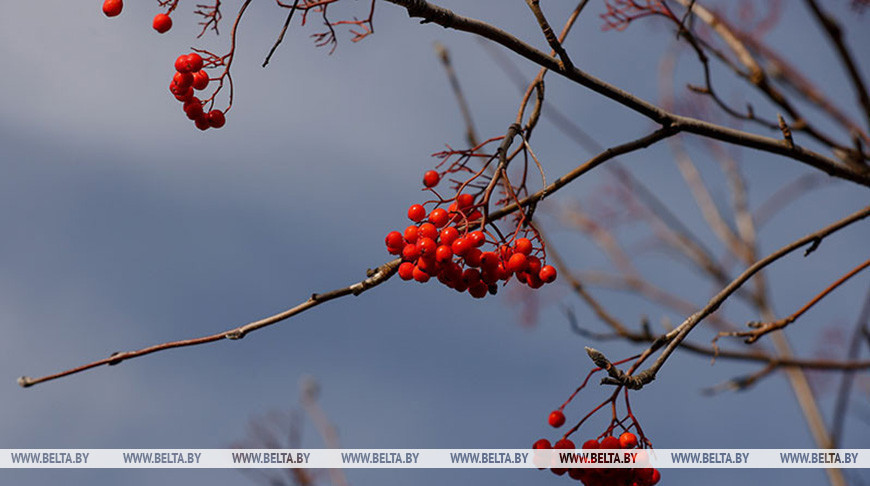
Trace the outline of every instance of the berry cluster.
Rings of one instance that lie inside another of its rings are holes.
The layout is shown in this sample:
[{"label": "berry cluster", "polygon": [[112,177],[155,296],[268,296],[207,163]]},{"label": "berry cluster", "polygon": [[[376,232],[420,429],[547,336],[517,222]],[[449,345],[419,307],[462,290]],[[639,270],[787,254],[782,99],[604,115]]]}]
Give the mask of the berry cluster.
[{"label": "berry cluster", "polygon": [[[408,210],[407,216],[413,223],[402,232],[392,231],[386,236],[385,241],[389,253],[402,256],[402,261],[397,272],[402,280],[415,280],[422,283],[434,277],[443,284],[460,292],[467,292],[475,298],[482,298],[489,294],[496,295],[499,281],[507,281],[512,277],[536,289],[555,280],[557,275],[556,268],[543,263],[535,253],[542,253],[542,248],[536,249],[529,238],[515,236],[509,241],[503,238],[496,238],[484,230],[468,230],[482,221],[482,214],[474,196],[467,194],[458,194],[446,208],[436,207],[427,213],[423,204],[413,204]],[[434,170],[424,173],[423,185],[430,189],[440,183],[441,175]]]},{"label": "berry cluster", "polygon": [[[172,20],[168,12],[166,13],[160,13],[155,16],[152,22],[153,29],[159,33],[164,33],[169,31],[172,26]],[[102,8],[104,14],[109,17],[114,17],[119,15],[123,9],[123,0],[104,0]],[[174,7],[174,6],[170,8],[170,12]]]},{"label": "berry cluster", "polygon": [[178,101],[183,102],[183,110],[188,118],[194,122],[197,128],[204,130],[223,127],[226,122],[224,112],[214,109],[208,112],[204,112],[203,103],[199,98],[194,96],[194,90],[203,90],[208,87],[210,80],[209,76],[203,68],[204,63],[202,57],[195,52],[177,57],[174,65],[176,70],[170,83],[170,91]]},{"label": "berry cluster", "polygon": [[[639,468],[551,468],[552,472],[558,475],[563,475],[567,473],[570,478],[580,481],[586,486],[653,486],[658,483],[661,478],[660,472],[652,467]],[[617,438],[613,436],[604,437],[600,441],[593,439],[587,440],[582,446],[583,450],[598,449],[636,449],[639,444],[637,437],[632,433],[626,431]],[[566,438],[562,438],[553,445],[546,439],[540,439],[534,443],[533,449],[575,449],[574,443]],[[554,411],[550,417],[550,423],[554,423],[554,415],[564,423],[564,416],[561,411]]]}]

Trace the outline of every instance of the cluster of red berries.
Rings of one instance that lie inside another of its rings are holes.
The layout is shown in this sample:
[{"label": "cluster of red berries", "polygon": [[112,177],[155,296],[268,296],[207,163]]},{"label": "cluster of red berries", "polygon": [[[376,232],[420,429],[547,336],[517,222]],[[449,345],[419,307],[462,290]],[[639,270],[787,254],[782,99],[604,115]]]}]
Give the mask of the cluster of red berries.
[{"label": "cluster of red berries", "polygon": [[209,76],[203,69],[203,58],[195,52],[177,57],[174,65],[176,70],[170,83],[170,90],[177,100],[183,103],[183,110],[188,118],[194,122],[197,128],[204,130],[223,127],[226,121],[224,113],[216,108],[206,113],[201,100],[194,96],[194,90],[204,90],[209,84],[210,80]]},{"label": "cluster of red berries", "polygon": [[[568,474],[570,478],[580,481],[586,486],[653,486],[659,482],[661,475],[657,469],[647,467],[643,468],[551,468],[552,472],[558,475]],[[582,450],[601,449],[635,449],[639,445],[637,437],[632,432],[625,432],[618,437],[608,436],[599,441],[594,439],[587,440],[582,446]],[[553,445],[546,439],[540,439],[534,443],[533,449],[575,449],[574,443],[566,437],[558,441]],[[560,410],[552,413],[550,422],[553,423],[553,414],[561,414]],[[562,415],[562,423],[564,423],[564,415]]]},{"label": "cluster of red berries", "polygon": [[[397,272],[402,280],[415,280],[422,283],[434,277],[443,284],[460,292],[467,292],[475,298],[482,298],[489,294],[496,294],[498,281],[508,281],[512,276],[533,288],[539,288],[545,283],[553,282],[557,275],[556,268],[544,264],[533,253],[533,244],[527,237],[516,238],[512,246],[489,240],[483,231],[459,230],[481,219],[482,215],[475,205],[474,196],[467,194],[459,194],[447,209],[437,207],[428,213],[422,204],[413,204],[408,210],[408,218],[415,223],[407,227],[404,232],[392,231],[386,236],[385,241],[389,253],[402,256],[402,261]],[[424,186],[431,188],[438,184],[440,177],[436,171],[428,171],[424,176]],[[494,245],[494,251],[485,251],[481,248],[488,244]]]},{"label": "cluster of red berries", "polygon": [[[172,19],[167,13],[160,13],[155,16],[152,22],[153,29],[160,33],[164,33],[170,30],[172,26]],[[120,14],[123,8],[123,0],[105,0],[102,6],[103,13],[109,17],[114,17]]]}]

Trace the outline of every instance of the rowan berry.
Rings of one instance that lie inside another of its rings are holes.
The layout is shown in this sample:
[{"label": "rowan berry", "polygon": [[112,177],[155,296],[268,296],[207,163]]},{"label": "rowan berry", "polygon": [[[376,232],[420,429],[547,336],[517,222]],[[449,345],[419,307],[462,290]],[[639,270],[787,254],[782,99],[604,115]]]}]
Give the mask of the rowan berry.
[{"label": "rowan berry", "polygon": [[414,279],[421,283],[425,283],[430,279],[430,275],[426,272],[422,270],[419,266],[415,266],[412,273]]},{"label": "rowan berry", "polygon": [[533,449],[551,449],[552,447],[550,441],[546,439],[538,439],[533,445]]},{"label": "rowan berry", "polygon": [[213,128],[220,128],[224,126],[226,122],[225,116],[223,112],[219,110],[215,109],[207,113],[209,125]]},{"label": "rowan berry", "polygon": [[385,244],[389,250],[397,249],[401,249],[405,246],[404,241],[402,234],[397,231],[391,231],[385,238]]},{"label": "rowan berry", "polygon": [[549,265],[544,265],[541,269],[539,273],[539,277],[543,282],[547,283],[551,283],[556,280],[557,275],[557,271],[553,266]]},{"label": "rowan berry", "polygon": [[194,120],[196,127],[201,130],[204,131],[211,127],[207,116],[204,115]]},{"label": "rowan berry", "polygon": [[575,449],[575,444],[569,439],[562,438],[554,444],[554,448],[559,449]]},{"label": "rowan berry", "polygon": [[122,0],[105,0],[102,6],[102,10],[104,14],[108,17],[113,17],[118,15],[121,13],[123,6]]},{"label": "rowan berry", "polygon": [[420,255],[425,255],[434,254],[437,247],[437,245],[433,239],[429,237],[423,237],[418,239],[416,246],[419,249]]},{"label": "rowan berry", "polygon": [[403,234],[404,238],[407,243],[412,244],[416,242],[418,238],[419,232],[418,227],[414,225],[409,225],[405,230]]},{"label": "rowan berry", "polygon": [[451,226],[452,227],[446,227],[442,229],[439,235],[440,241],[441,244],[451,246],[459,237],[459,233],[456,228]]},{"label": "rowan berry", "polygon": [[548,422],[552,427],[557,428],[562,426],[565,422],[565,417],[564,413],[560,410],[555,410],[550,413],[548,418]]},{"label": "rowan berry", "polygon": [[429,238],[434,240],[438,238],[439,232],[433,224],[427,222],[420,225],[419,230],[419,236]]},{"label": "rowan berry", "polygon": [[194,120],[204,115],[203,107],[201,101],[194,97],[187,101],[183,105],[183,110],[189,119]]},{"label": "rowan berry", "polygon": [[493,252],[488,251],[482,253],[480,260],[480,265],[483,270],[487,272],[494,273],[496,270],[499,262],[499,258],[497,254]]},{"label": "rowan berry", "polygon": [[457,209],[462,210],[466,209],[472,206],[474,202],[474,197],[469,194],[461,194],[456,197],[456,201]]},{"label": "rowan berry", "polygon": [[418,222],[422,221],[426,216],[426,210],[422,205],[418,204],[413,204],[415,205],[410,206],[408,210],[408,218],[413,221]]},{"label": "rowan berry", "polygon": [[409,262],[404,262],[399,265],[398,272],[399,277],[403,280],[411,280],[415,277],[413,273],[416,267],[413,263]]},{"label": "rowan berry", "polygon": [[484,234],[480,231],[475,231],[467,235],[474,247],[479,247],[484,244],[486,239]]},{"label": "rowan berry", "polygon": [[429,215],[429,222],[433,224],[436,228],[440,228],[446,225],[448,221],[449,217],[447,211],[441,208],[435,208]]},{"label": "rowan berry", "polygon": [[468,251],[472,249],[472,244],[467,238],[459,237],[451,244],[451,248],[454,254],[461,256],[465,256]]},{"label": "rowan berry", "polygon": [[193,73],[202,69],[203,65],[203,60],[201,56],[195,53],[189,53],[191,54],[182,55],[177,58],[174,65],[176,71],[184,73],[184,72]]},{"label": "rowan berry", "polygon": [[637,437],[633,433],[629,432],[625,432],[620,435],[619,439],[620,447],[623,449],[630,449],[635,448],[638,444]]},{"label": "rowan berry", "polygon": [[164,33],[170,30],[172,26],[172,21],[169,15],[161,13],[155,16],[152,23],[152,27],[159,33]]},{"label": "rowan berry", "polygon": [[620,449],[620,442],[617,438],[612,436],[608,436],[600,441],[600,449]]},{"label": "rowan berry", "polygon": [[436,261],[441,262],[446,262],[451,260],[453,256],[453,253],[450,247],[446,245],[442,245],[437,247],[435,251],[435,255]]},{"label": "rowan berry", "polygon": [[482,298],[486,296],[489,290],[489,288],[487,284],[481,281],[477,281],[479,282],[469,286],[468,291],[471,296],[475,298]]},{"label": "rowan berry", "polygon": [[210,80],[208,74],[204,70],[200,69],[192,74],[192,86],[197,90],[204,90],[208,85]]},{"label": "rowan berry", "polygon": [[583,443],[582,448],[583,449],[599,449],[600,447],[599,443],[598,441],[594,439],[590,439]]},{"label": "rowan berry", "polygon": [[172,82],[181,89],[185,89],[193,84],[193,76],[191,73],[183,72],[176,72],[173,77]]},{"label": "rowan berry", "polygon": [[419,247],[415,244],[409,244],[403,247],[401,252],[404,259],[410,261],[414,261],[420,256],[421,252]]},{"label": "rowan berry", "polygon": [[440,176],[438,172],[433,170],[425,172],[423,179],[423,183],[425,186],[430,188],[436,186],[440,181]]},{"label": "rowan berry", "polygon": [[523,272],[528,268],[528,264],[527,259],[525,254],[521,253],[516,253],[511,256],[507,262],[506,269],[513,273]]},{"label": "rowan berry", "polygon": [[481,259],[482,253],[478,248],[471,248],[465,253],[464,258],[467,265],[471,267],[479,267],[481,263]]},{"label": "rowan berry", "polygon": [[529,255],[532,250],[532,244],[530,240],[524,237],[516,240],[515,245],[516,252],[520,253],[524,255]]}]

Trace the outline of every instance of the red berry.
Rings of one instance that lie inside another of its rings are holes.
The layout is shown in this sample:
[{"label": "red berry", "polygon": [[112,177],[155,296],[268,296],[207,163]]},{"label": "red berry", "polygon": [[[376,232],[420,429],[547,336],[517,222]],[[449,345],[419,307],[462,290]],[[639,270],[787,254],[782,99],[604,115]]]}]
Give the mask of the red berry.
[{"label": "red berry", "polygon": [[472,247],[471,243],[468,239],[460,237],[451,244],[451,248],[454,254],[461,256],[465,256],[466,254]]},{"label": "red berry", "polygon": [[463,210],[473,205],[474,199],[473,195],[467,194],[461,194],[456,197],[456,202],[458,210]]},{"label": "red berry", "polygon": [[557,271],[553,266],[549,265],[544,265],[539,272],[539,276],[542,281],[546,283],[551,283],[556,280],[557,275]]},{"label": "red berry", "polygon": [[468,237],[474,247],[479,247],[485,243],[485,235],[480,231],[475,231],[470,233]]},{"label": "red berry", "polygon": [[205,115],[203,109],[201,102],[196,98],[192,98],[184,103],[183,109],[189,119],[195,120]]},{"label": "red berry", "polygon": [[191,72],[187,66],[187,55],[181,55],[175,60],[174,66],[177,72],[186,73]]},{"label": "red berry", "polygon": [[558,441],[554,444],[554,448],[557,449],[575,449],[575,445],[574,444],[571,440],[563,438]]},{"label": "red berry", "polygon": [[546,439],[539,439],[534,443],[533,448],[534,449],[551,449],[552,447],[550,441]]},{"label": "red berry", "polygon": [[643,468],[636,471],[635,475],[636,483],[640,486],[652,486],[656,484],[660,480],[661,476],[657,469],[649,468]]},{"label": "red berry", "polygon": [[425,255],[434,254],[437,246],[434,240],[428,237],[423,237],[418,239],[416,245],[419,250],[421,255]]},{"label": "red berry", "polygon": [[453,256],[453,253],[450,247],[446,245],[441,245],[436,248],[435,257],[438,262],[446,262],[451,260]]},{"label": "red berry", "polygon": [[118,15],[121,13],[123,6],[122,0],[105,0],[102,6],[103,13],[109,17],[113,17]]},{"label": "red berry", "polygon": [[475,298],[482,298],[486,296],[488,292],[488,285],[481,281],[469,286],[468,291],[471,296]]},{"label": "red berry", "polygon": [[202,69],[203,67],[203,60],[199,54],[195,53],[191,53],[186,56],[186,64],[189,72],[193,73]]},{"label": "red berry", "polygon": [[402,255],[405,260],[411,261],[415,261],[420,255],[420,248],[415,244],[407,244],[402,250]]},{"label": "red berry", "polygon": [[459,234],[458,230],[454,227],[447,227],[442,229],[439,235],[440,241],[441,244],[450,246],[455,241],[459,238]]},{"label": "red berry", "polygon": [[412,273],[414,280],[415,280],[421,283],[425,283],[430,279],[430,275],[421,269],[416,265]]},{"label": "red berry", "polygon": [[224,126],[226,121],[224,113],[219,110],[215,109],[208,112],[208,122],[212,128],[220,128]]},{"label": "red berry", "polygon": [[204,90],[208,86],[209,82],[209,75],[203,70],[198,70],[192,74],[192,86],[197,90]]},{"label": "red berry", "polygon": [[552,427],[557,428],[562,426],[565,422],[565,417],[564,413],[560,410],[555,410],[550,413],[548,418],[548,422]]},{"label": "red berry", "polygon": [[161,13],[155,16],[152,23],[152,27],[159,33],[164,33],[170,30],[172,26],[172,21],[169,15]]},{"label": "red berry", "polygon": [[462,277],[463,281],[469,286],[473,285],[480,282],[480,272],[476,269],[470,268],[472,269],[467,269],[463,272]]},{"label": "red berry", "polygon": [[637,438],[633,433],[627,432],[622,433],[619,438],[620,447],[623,449],[630,449],[635,448],[638,444]]},{"label": "red berry", "polygon": [[422,205],[418,204],[413,204],[415,205],[410,206],[408,210],[408,218],[413,221],[418,222],[422,221],[426,216],[426,210]]},{"label": "red berry", "polygon": [[534,277],[539,277],[539,273],[541,269],[542,265],[540,259],[534,256],[530,256],[527,258],[528,264],[528,274],[536,276]]},{"label": "red berry", "polygon": [[526,238],[518,238],[515,243],[515,248],[517,252],[525,255],[529,255],[532,250],[532,244],[530,240]]},{"label": "red berry", "polygon": [[429,223],[422,223],[419,228],[419,236],[429,238],[434,240],[438,238],[438,231],[433,224]]},{"label": "red berry", "polygon": [[414,225],[409,225],[405,230],[403,235],[406,242],[411,244],[415,243],[418,238],[419,232],[418,227]]},{"label": "red berry", "polygon": [[203,131],[207,130],[210,126],[207,116],[204,115],[200,117],[195,119],[194,121],[197,128]]},{"label": "red berry", "polygon": [[466,264],[472,267],[479,267],[481,263],[481,259],[482,253],[479,249],[475,248],[471,248],[465,253],[464,257]]},{"label": "red berry", "polygon": [[521,253],[513,254],[507,262],[506,269],[511,272],[514,273],[522,272],[526,270],[528,266],[526,255]]},{"label": "red berry", "polygon": [[414,277],[413,273],[416,267],[413,263],[409,262],[404,262],[399,266],[398,273],[402,280],[412,280]]},{"label": "red berry", "polygon": [[480,264],[483,269],[488,272],[495,272],[497,268],[499,261],[498,255],[494,252],[487,251],[482,253],[481,256]]},{"label": "red berry", "polygon": [[433,170],[430,170],[425,173],[423,177],[423,184],[427,187],[433,187],[437,185],[440,180],[440,176],[438,172]]},{"label": "red berry", "polygon": [[388,248],[402,248],[404,245],[404,240],[402,234],[397,231],[391,231],[385,238],[385,243]]},{"label": "red berry", "polygon": [[435,275],[440,273],[441,267],[432,255],[422,255],[417,261],[417,267],[431,276]]},{"label": "red berry", "polygon": [[435,227],[440,228],[446,225],[449,219],[447,211],[441,208],[435,208],[429,215],[429,220]]},{"label": "red berry", "polygon": [[600,445],[600,449],[620,449],[620,442],[617,438],[612,436],[608,436],[601,440]]},{"label": "red berry", "polygon": [[191,53],[186,55],[182,55],[177,58],[174,65],[176,71],[184,73],[186,72],[193,73],[202,69],[203,65],[203,61],[200,55],[195,53]]},{"label": "red berry", "polygon": [[526,283],[533,289],[537,289],[543,286],[544,282],[541,280],[537,274],[526,273],[527,277]]},{"label": "red berry", "polygon": [[193,75],[189,73],[176,72],[173,77],[173,83],[180,88],[185,89],[193,84]]},{"label": "red berry", "polygon": [[594,439],[590,439],[583,443],[582,448],[583,449],[598,449],[599,445],[598,441]]}]

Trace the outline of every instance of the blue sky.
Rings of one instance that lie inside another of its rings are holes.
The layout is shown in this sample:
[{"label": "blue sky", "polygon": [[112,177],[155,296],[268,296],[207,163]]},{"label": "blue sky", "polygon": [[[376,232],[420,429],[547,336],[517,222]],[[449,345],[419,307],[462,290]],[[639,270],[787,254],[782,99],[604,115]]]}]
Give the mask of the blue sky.
[{"label": "blue sky", "polygon": [[[421,174],[435,163],[429,154],[463,141],[464,128],[432,46],[438,40],[450,49],[482,136],[501,135],[513,120],[518,100],[516,89],[473,37],[409,20],[403,10],[388,4],[378,6],[375,35],[355,45],[344,35],[334,55],[311,45],[312,28],[293,27],[267,69],[259,67],[284,18],[269,1],[253,5],[240,28],[238,56],[234,64],[235,104],[223,129],[200,133],[184,116],[166,89],[176,55],[189,50],[195,34],[192,4],[181,2],[172,32],[161,36],[150,30],[153,2],[129,2],[120,18],[107,20],[97,3],[55,1],[9,3],[0,19],[0,57],[5,73],[0,100],[0,324],[1,448],[224,448],[245,437],[248,420],[267,412],[297,406],[299,379],[314,375],[323,387],[321,402],[347,448],[525,447],[541,436],[556,436],[545,424],[546,414],[565,399],[590,367],[582,346],[592,344],[613,356],[627,356],[638,348],[617,343],[591,343],[571,333],[561,308],[571,306],[586,326],[601,329],[586,307],[557,284],[540,291],[543,307],[536,327],[521,326],[508,291],[479,302],[441,287],[393,281],[359,297],[341,299],[239,341],[166,352],[23,390],[14,385],[17,376],[49,374],[122,350],[217,332],[282,310],[317,292],[347,285],[387,259],[382,236],[405,225],[406,206],[417,201]],[[680,354],[632,404],[657,447],[813,447],[786,381],[778,373],[750,391],[707,398],[699,390],[756,368]],[[601,33],[598,2],[593,1],[567,45],[578,66],[655,101],[659,53],[673,44],[673,34],[654,19],[619,33]],[[866,223],[829,238],[811,258],[789,257],[769,271],[777,310],[784,315],[865,257],[870,230]],[[827,44],[799,6],[789,10],[770,38],[853,116],[860,118],[848,85]],[[836,182],[825,186],[778,215],[761,233],[763,254],[867,204],[867,190]],[[608,101],[551,77],[547,86],[549,99],[606,147],[643,134],[650,123]],[[252,484],[238,471],[0,471],[7,484],[146,484],[200,481],[218,485]],[[558,225],[554,216],[574,201],[590,202],[601,186],[613,182],[600,170],[568,186],[542,210],[553,244],[580,269],[608,269],[603,255],[589,242]],[[565,483],[546,471],[348,471],[351,484]],[[831,296],[792,331],[794,346],[802,356],[818,353],[824,328],[851,329],[869,282],[865,274]],[[704,225],[664,145],[623,158],[623,162],[694,228]],[[638,251],[638,266],[659,284],[701,305],[716,289],[661,253]],[[661,484],[757,482],[815,484],[825,477],[818,471],[670,471]],[[462,13],[489,20],[544,48],[545,44],[523,2],[443,2]],[[753,203],[808,169],[791,161],[753,152],[741,153]],[[551,179],[589,157],[544,120],[533,141]],[[682,318],[635,298],[601,290],[595,294],[628,322]],[[845,20],[848,39],[866,70],[869,33],[841,1],[829,6]],[[845,445],[867,448],[868,421],[850,416]],[[565,412],[577,420],[605,390],[592,390]],[[829,418],[834,387],[824,377],[820,403]],[[228,38],[208,35],[194,45],[222,51]],[[305,424],[302,446],[323,446],[309,422]],[[870,392],[865,379],[853,395],[858,411]],[[710,182],[721,176],[712,161],[698,162]],[[738,305],[725,310],[736,321],[755,318]],[[722,93],[738,98],[740,86],[723,77]],[[684,61],[687,79],[697,83],[696,65]],[[698,233],[711,247],[720,248],[708,229]],[[537,71],[527,63],[514,59],[529,78]],[[708,341],[711,331],[699,328],[698,341]],[[713,195],[727,202],[724,187]]]}]

